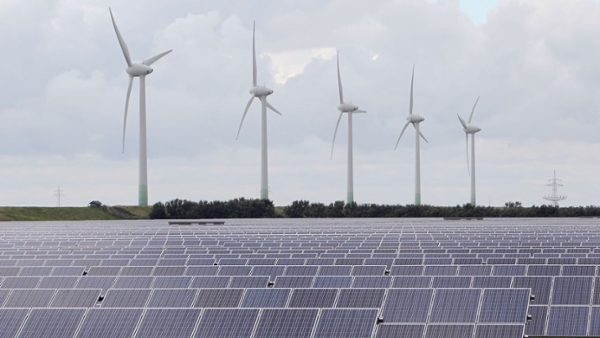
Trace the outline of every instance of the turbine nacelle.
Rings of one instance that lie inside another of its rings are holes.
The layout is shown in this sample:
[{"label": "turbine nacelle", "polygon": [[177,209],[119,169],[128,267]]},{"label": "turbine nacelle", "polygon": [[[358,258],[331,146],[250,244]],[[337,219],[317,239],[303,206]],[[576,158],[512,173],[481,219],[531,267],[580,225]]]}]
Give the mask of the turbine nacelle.
[{"label": "turbine nacelle", "polygon": [[411,114],[405,119],[410,123],[419,123],[424,121],[425,119],[421,116],[417,114]]},{"label": "turbine nacelle", "polygon": [[358,110],[359,107],[353,104],[349,103],[340,103],[342,104],[338,105],[338,110],[343,113],[350,113]]},{"label": "turbine nacelle", "polygon": [[481,129],[481,128],[474,125],[467,125],[467,127],[462,129],[464,130],[463,131],[468,134],[474,134],[482,130]]},{"label": "turbine nacelle", "polygon": [[126,68],[126,71],[130,76],[135,77],[145,76],[150,74],[154,71],[153,70],[152,68],[142,63],[135,63],[130,67]]},{"label": "turbine nacelle", "polygon": [[251,94],[256,97],[264,97],[273,94],[273,90],[268,88],[264,86],[255,86],[248,92]]}]

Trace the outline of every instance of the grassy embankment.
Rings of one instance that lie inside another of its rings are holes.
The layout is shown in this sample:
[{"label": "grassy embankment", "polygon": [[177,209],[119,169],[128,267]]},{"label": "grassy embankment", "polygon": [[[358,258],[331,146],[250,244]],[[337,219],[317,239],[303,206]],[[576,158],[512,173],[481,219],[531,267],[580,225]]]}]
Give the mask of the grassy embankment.
[{"label": "grassy embankment", "polygon": [[149,219],[149,214],[152,208],[151,206],[146,207],[134,206],[102,206],[101,208],[85,207],[0,207],[0,221],[69,221],[92,220],[115,220],[138,219]]}]

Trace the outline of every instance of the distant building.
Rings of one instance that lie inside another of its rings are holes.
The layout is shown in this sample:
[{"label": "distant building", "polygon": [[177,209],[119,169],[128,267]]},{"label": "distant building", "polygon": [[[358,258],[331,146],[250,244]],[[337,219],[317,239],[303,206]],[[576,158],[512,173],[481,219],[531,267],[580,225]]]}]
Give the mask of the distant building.
[{"label": "distant building", "polygon": [[102,206],[102,203],[100,201],[94,200],[89,203],[90,208],[91,207],[97,207],[97,208]]}]

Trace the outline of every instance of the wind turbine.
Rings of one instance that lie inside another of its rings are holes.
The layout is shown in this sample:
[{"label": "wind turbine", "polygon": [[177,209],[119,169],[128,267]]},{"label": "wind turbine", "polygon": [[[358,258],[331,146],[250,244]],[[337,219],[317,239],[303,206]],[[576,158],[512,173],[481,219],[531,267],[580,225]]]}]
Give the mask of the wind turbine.
[{"label": "wind turbine", "polygon": [[424,118],[417,114],[413,114],[413,90],[414,74],[415,68],[413,64],[413,70],[411,80],[410,95],[409,116],[406,118],[407,122],[404,126],[398,139],[395,149],[396,149],[402,136],[410,123],[415,129],[415,197],[415,205],[421,205],[420,173],[420,137],[428,143],[427,139],[424,136],[420,131],[419,124],[425,120]]},{"label": "wind turbine", "polygon": [[333,156],[333,151],[336,135],[343,114],[348,113],[348,139],[347,172],[347,203],[349,204],[354,202],[353,187],[353,159],[352,116],[353,113],[366,113],[366,111],[360,110],[358,109],[359,107],[351,103],[344,102],[342,85],[339,66],[339,50],[337,56],[337,70],[339,94],[340,103],[338,107],[340,114],[338,119],[333,137],[331,153],[331,160]]},{"label": "wind turbine", "polygon": [[172,51],[171,50],[161,53],[146,60],[141,63],[133,63],[127,46],[117,26],[110,8],[109,9],[114,29],[126,61],[127,65],[126,71],[129,76],[129,83],[126,97],[124,117],[123,136],[123,153],[125,144],[125,133],[129,101],[134,77],[140,78],[140,102],[139,104],[140,114],[139,154],[139,177],[138,204],[141,206],[148,206],[147,165],[147,151],[146,128],[146,109],[145,86],[145,77],[154,71],[150,66],[163,57]]},{"label": "wind turbine", "polygon": [[267,116],[266,114],[267,108],[280,115],[283,115],[267,102],[267,97],[273,93],[273,90],[266,87],[257,85],[257,71],[255,45],[255,22],[253,26],[252,55],[253,69],[253,86],[250,90],[251,97],[247,104],[241,120],[236,139],[238,139],[243,123],[250,106],[255,98],[259,98],[262,104],[261,109],[261,193],[261,199],[268,200],[268,164],[267,141]]},{"label": "wind turbine", "polygon": [[[471,205],[474,206],[476,205],[476,198],[475,175],[475,134],[481,130],[481,128],[471,124],[475,109],[480,97],[478,97],[473,107],[471,114],[467,123],[457,114],[461,124],[462,124],[466,139],[466,145],[467,165],[468,171],[470,164],[471,168],[469,172],[471,180]],[[471,161],[469,164],[468,138],[470,133],[472,137],[471,142]]]}]

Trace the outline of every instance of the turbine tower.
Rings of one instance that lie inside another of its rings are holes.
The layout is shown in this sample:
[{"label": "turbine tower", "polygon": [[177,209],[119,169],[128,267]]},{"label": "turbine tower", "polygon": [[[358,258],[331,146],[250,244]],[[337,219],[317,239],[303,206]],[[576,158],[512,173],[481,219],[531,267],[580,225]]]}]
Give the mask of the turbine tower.
[{"label": "turbine tower", "polygon": [[[472,111],[467,124],[457,113],[459,120],[463,127],[463,131],[465,132],[466,142],[467,170],[468,169],[471,180],[471,205],[474,206],[476,205],[476,197],[475,174],[475,134],[482,129],[472,124],[471,123],[476,106],[480,98],[478,97],[472,110]],[[468,148],[469,144],[468,139],[469,134],[471,134],[471,163],[469,163],[469,152]],[[469,170],[469,165],[471,169]]]},{"label": "turbine tower", "polygon": [[558,186],[562,186],[564,185],[558,182],[562,182],[562,180],[556,178],[556,173],[554,169],[554,171],[553,178],[548,180],[548,181],[552,182],[546,185],[552,187],[552,195],[550,196],[544,196],[543,199],[553,202],[553,207],[558,207],[558,202],[567,199],[567,196],[561,195],[560,197],[557,193],[557,188]]},{"label": "turbine tower", "polygon": [[413,64],[412,78],[411,76],[410,97],[409,114],[410,115],[406,118],[407,122],[404,126],[398,139],[395,149],[396,149],[402,136],[409,124],[412,124],[415,129],[415,205],[420,205],[421,203],[420,173],[420,137],[428,143],[427,139],[424,136],[421,132],[418,125],[426,119],[417,114],[413,114],[413,85],[415,68]]},{"label": "turbine tower", "polygon": [[125,42],[120,33],[113,16],[111,9],[109,7],[112,23],[127,64],[126,72],[129,76],[129,83],[126,97],[124,117],[123,136],[123,153],[125,146],[125,133],[129,101],[134,77],[138,77],[140,81],[140,100],[139,107],[140,111],[139,156],[139,178],[138,201],[138,205],[143,206],[148,206],[147,162],[147,149],[146,126],[146,109],[145,86],[145,77],[154,71],[150,66],[163,57],[172,51],[171,50],[161,53],[146,60],[141,63],[133,63],[131,59],[129,51]]},{"label": "turbine tower", "polygon": [[253,86],[250,90],[251,97],[247,104],[241,120],[236,139],[238,139],[243,123],[250,106],[255,98],[259,98],[262,104],[261,109],[261,192],[260,190],[261,199],[268,200],[268,164],[267,141],[267,108],[280,115],[283,115],[267,102],[267,97],[273,93],[273,90],[266,87],[257,85],[257,70],[255,46],[255,22],[253,26],[252,55],[253,69]]},{"label": "turbine tower", "polygon": [[352,113],[366,113],[366,111],[358,109],[359,107],[351,103],[344,102],[342,85],[339,67],[339,50],[337,56],[337,68],[338,84],[340,104],[337,106],[340,113],[336,126],[333,137],[331,153],[331,158],[332,160],[335,140],[338,128],[344,112],[348,114],[348,133],[347,176],[347,203],[350,204],[354,202],[353,185],[353,153],[352,122]]}]

